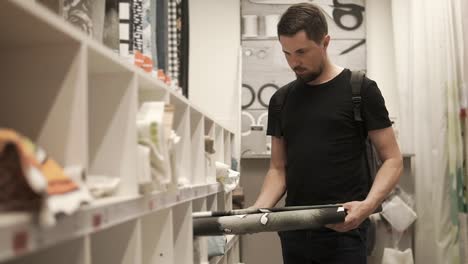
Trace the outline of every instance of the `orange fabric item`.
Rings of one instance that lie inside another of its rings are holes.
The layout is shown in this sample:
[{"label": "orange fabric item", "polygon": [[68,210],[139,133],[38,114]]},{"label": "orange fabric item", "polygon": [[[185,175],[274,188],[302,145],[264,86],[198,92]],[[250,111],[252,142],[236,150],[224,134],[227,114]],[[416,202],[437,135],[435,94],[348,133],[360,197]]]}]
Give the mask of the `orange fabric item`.
[{"label": "orange fabric item", "polygon": [[153,63],[152,59],[147,56],[144,56],[144,62],[142,66],[143,70],[147,72],[151,72],[153,68]]},{"label": "orange fabric item", "polygon": [[139,67],[142,67],[144,63],[144,56],[141,52],[137,51],[135,51],[134,57],[135,61],[134,64]]},{"label": "orange fabric item", "polygon": [[48,183],[47,192],[50,195],[61,194],[73,191],[78,189],[78,187],[69,177],[65,175],[63,170],[56,161],[48,157],[45,162],[41,165],[40,169],[46,179]]},{"label": "orange fabric item", "polygon": [[26,175],[27,169],[31,166],[37,166],[37,163],[21,142],[22,141],[21,136],[12,130],[6,129],[0,129],[0,212],[5,211],[39,211],[44,197],[44,193],[38,193],[34,191],[30,184]]}]

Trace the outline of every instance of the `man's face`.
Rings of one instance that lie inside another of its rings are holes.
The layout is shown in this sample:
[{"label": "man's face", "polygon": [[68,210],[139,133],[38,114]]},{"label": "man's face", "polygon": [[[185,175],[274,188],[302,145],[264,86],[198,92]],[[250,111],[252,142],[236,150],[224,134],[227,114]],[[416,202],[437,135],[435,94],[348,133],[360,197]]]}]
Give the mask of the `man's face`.
[{"label": "man's face", "polygon": [[319,44],[312,40],[308,39],[307,35],[305,31],[300,31],[292,36],[280,36],[279,40],[280,42],[287,61],[289,65],[293,70],[298,78],[302,79],[306,83],[314,80],[323,72],[327,44],[328,46],[329,37],[325,36]]}]

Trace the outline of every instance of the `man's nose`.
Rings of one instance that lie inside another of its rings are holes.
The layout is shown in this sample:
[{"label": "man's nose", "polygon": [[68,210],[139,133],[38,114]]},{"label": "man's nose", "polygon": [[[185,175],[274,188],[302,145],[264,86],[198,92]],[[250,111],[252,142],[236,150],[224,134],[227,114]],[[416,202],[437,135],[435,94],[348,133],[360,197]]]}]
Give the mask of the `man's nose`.
[{"label": "man's nose", "polygon": [[298,66],[301,66],[301,61],[295,56],[291,56],[290,59],[290,64],[293,69]]}]

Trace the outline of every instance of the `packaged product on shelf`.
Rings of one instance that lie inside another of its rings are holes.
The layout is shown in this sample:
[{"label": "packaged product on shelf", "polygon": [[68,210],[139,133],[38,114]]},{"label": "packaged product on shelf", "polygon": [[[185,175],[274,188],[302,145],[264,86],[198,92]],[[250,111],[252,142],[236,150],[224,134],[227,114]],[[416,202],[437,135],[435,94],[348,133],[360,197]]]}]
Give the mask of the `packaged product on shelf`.
[{"label": "packaged product on shelf", "polygon": [[150,149],[150,158],[153,181],[156,189],[165,189],[165,186],[171,182],[172,175],[168,149],[168,142],[163,121],[164,120],[165,106],[165,102],[145,102],[140,108],[137,115],[138,139],[139,144],[146,146]]},{"label": "packaged product on shelf", "polygon": [[381,213],[382,217],[386,219],[392,226],[395,230],[399,232],[403,232],[410,227],[413,222],[418,218],[415,212],[400,196],[401,195],[406,196],[401,189],[397,188],[401,194],[400,195],[394,194],[390,196],[384,201],[382,207],[383,209]]},{"label": "packaged product on shelf", "polygon": [[0,207],[2,211],[27,211],[38,213],[41,225],[54,225],[57,214],[70,214],[77,210],[83,203],[90,202],[92,199],[85,187],[81,186],[71,178],[65,174],[64,170],[55,160],[48,156],[44,150],[25,137],[12,130],[6,129],[0,129],[0,174],[2,180],[0,184],[2,189],[0,197]]},{"label": "packaged product on shelf", "polygon": [[217,181],[221,183],[224,187],[224,191],[227,193],[235,189],[239,183],[240,179],[240,173],[236,171],[230,169],[230,167],[226,164],[220,162],[216,162],[216,177]]},{"label": "packaged product on shelf", "polygon": [[139,189],[140,193],[148,193],[152,191],[153,190],[152,185],[151,167],[150,166],[151,163],[150,158],[150,151],[151,151],[149,147],[139,144],[138,147],[138,179]]},{"label": "packaged product on shelf", "polygon": [[88,177],[86,181],[86,184],[91,194],[94,198],[99,198],[111,196],[114,194],[117,189],[119,185],[121,180],[119,178],[106,176],[99,176],[93,175],[92,177]]},{"label": "packaged product on shelf", "polygon": [[209,154],[213,154],[217,152],[216,151],[214,147],[214,138],[209,136],[205,136],[205,152]]}]

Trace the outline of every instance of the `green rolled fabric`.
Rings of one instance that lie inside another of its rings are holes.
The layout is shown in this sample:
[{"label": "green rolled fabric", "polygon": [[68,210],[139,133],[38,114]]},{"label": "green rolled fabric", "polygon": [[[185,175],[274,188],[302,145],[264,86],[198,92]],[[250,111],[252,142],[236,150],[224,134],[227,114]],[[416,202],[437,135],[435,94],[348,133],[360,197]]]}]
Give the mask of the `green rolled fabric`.
[{"label": "green rolled fabric", "polygon": [[273,212],[239,215],[230,216],[193,218],[193,227],[195,236],[212,236],[226,234],[237,234],[237,235],[258,233],[261,232],[272,232],[322,228],[324,225],[343,222],[346,216],[345,208],[341,207],[331,207],[327,208],[290,211]]}]

